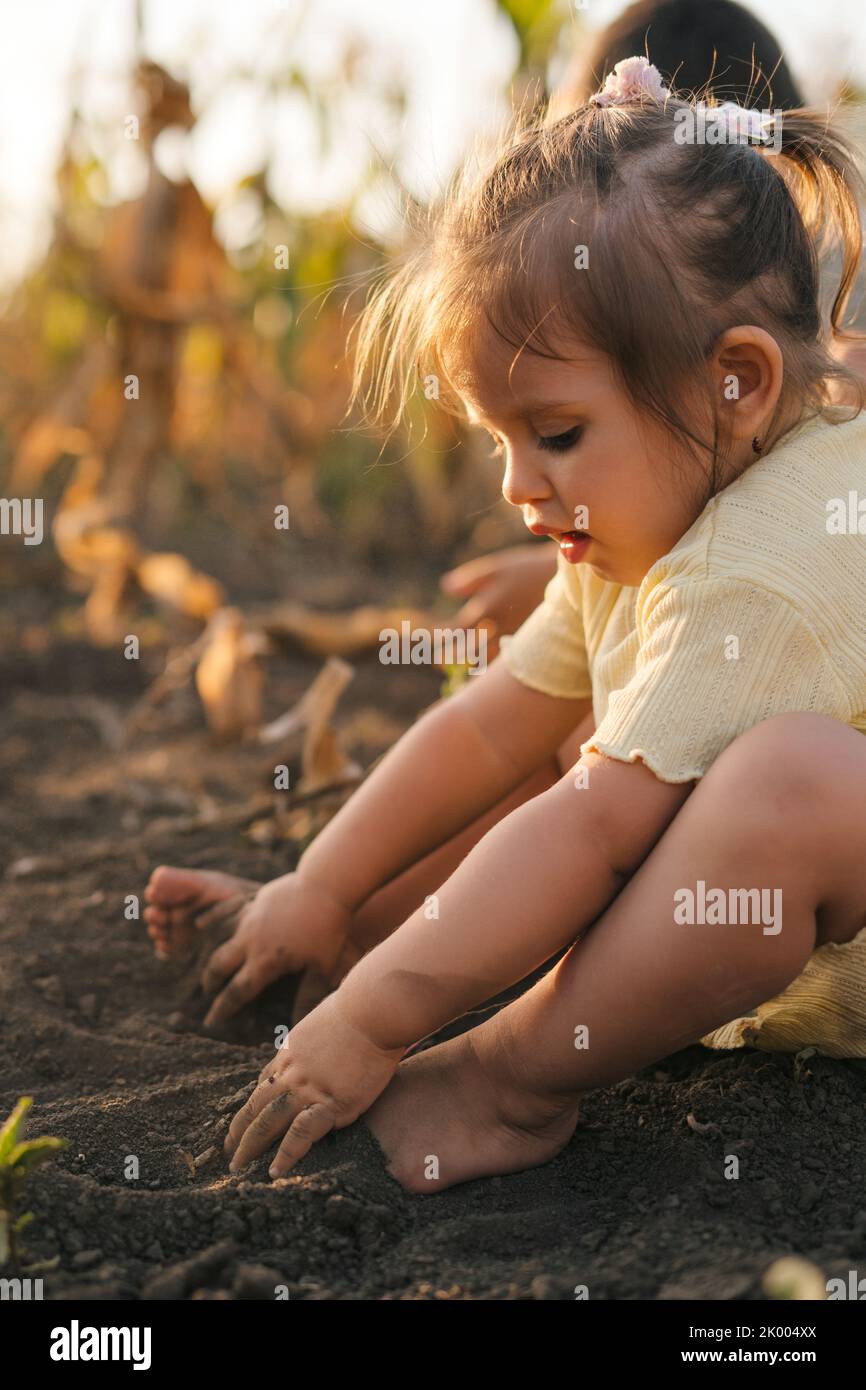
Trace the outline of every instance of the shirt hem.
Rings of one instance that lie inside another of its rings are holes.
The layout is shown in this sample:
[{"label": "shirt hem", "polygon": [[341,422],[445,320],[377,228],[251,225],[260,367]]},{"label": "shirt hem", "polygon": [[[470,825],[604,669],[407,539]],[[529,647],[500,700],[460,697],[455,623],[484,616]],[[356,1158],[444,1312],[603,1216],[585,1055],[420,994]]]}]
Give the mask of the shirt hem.
[{"label": "shirt hem", "polygon": [[680,784],[701,779],[704,775],[704,770],[698,769],[681,770],[674,773],[662,770],[656,758],[639,748],[634,748],[625,753],[621,747],[591,738],[580,746],[581,755],[587,752],[596,752],[619,761],[632,764],[640,760],[661,781],[671,784]]}]

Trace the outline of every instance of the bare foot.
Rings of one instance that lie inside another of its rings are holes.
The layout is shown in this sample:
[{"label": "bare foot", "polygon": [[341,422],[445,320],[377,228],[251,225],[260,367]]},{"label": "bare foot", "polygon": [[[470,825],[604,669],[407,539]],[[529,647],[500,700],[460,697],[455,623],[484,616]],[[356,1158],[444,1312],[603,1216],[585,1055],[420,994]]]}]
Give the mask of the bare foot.
[{"label": "bare foot", "polygon": [[490,1044],[489,1023],[402,1061],[388,1087],[363,1118],[389,1159],[388,1170],[403,1187],[412,1193],[429,1193],[479,1177],[516,1172],[546,1163],[567,1144],[578,1120],[577,1097],[544,1097],[519,1089],[501,1065],[501,1049]]},{"label": "bare foot", "polygon": [[153,941],[156,953],[162,959],[183,959],[191,954],[197,932],[235,914],[259,890],[260,883],[220,872],[163,866],[154,869],[145,892],[146,906],[144,914],[148,934]]}]

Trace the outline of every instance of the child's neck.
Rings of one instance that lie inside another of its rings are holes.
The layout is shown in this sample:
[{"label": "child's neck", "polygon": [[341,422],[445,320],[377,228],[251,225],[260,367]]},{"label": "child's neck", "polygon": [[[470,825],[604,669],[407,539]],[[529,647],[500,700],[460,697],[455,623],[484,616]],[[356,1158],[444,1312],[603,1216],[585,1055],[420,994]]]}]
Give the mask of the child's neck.
[{"label": "child's neck", "polygon": [[[729,458],[728,476],[725,485],[732,481],[747,469],[755,464],[759,457],[765,457],[802,418],[804,413],[804,405],[802,401],[792,401],[770,433],[754,437],[750,440],[744,440],[736,445]],[[758,452],[755,448],[756,439],[760,447]]]}]

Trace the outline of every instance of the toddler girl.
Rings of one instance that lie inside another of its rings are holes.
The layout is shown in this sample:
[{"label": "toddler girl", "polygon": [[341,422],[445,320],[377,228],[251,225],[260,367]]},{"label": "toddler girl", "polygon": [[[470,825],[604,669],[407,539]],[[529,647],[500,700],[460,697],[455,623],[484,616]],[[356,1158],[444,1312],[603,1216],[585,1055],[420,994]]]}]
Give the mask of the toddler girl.
[{"label": "toddler girl", "polygon": [[[492,434],[504,468],[503,491],[533,533],[551,536],[559,559],[543,600],[484,674],[422,716],[305,852],[296,872],[260,890],[209,964],[206,986],[218,994],[210,1021],[224,1019],[277,974],[310,966],[343,982],[292,1030],[228,1132],[233,1170],[278,1142],[270,1173],[281,1176],[324,1134],[364,1115],[402,1185],[419,1192],[545,1162],[570,1139],[584,1090],[613,1083],[690,1042],[866,1057],[866,421],[856,381],[829,355],[817,305],[815,228],[836,222],[845,264],[831,319],[836,331],[861,250],[854,168],[845,147],[813,113],[786,110],[773,124],[733,107],[702,110],[673,96],[644,58],[619,63],[600,93],[568,116],[514,138],[485,177],[455,189],[420,242],[371,300],[359,334],[359,367],[372,416],[383,417],[435,372],[443,401]],[[162,950],[174,949],[204,910],[244,890],[228,878],[158,869],[150,886],[149,929]],[[405,1058],[411,1046],[566,951],[523,996],[462,1036]],[[828,406],[830,381],[850,387],[851,407]]]}]

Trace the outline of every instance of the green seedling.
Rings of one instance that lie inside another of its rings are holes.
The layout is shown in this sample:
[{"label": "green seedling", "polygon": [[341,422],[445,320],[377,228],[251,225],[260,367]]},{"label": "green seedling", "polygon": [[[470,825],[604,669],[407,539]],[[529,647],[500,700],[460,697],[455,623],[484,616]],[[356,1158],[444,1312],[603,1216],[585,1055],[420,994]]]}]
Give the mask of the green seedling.
[{"label": "green seedling", "polygon": [[442,669],[445,674],[445,678],[440,687],[440,697],[444,698],[455,693],[469,680],[470,668],[467,663],[462,664],[444,664]]},{"label": "green seedling", "polygon": [[813,1073],[806,1065],[807,1061],[817,1054],[817,1048],[813,1047],[806,1047],[794,1055],[793,1071],[795,1081],[803,1083],[813,1078]]},{"label": "green seedling", "polygon": [[32,1103],[32,1096],[20,1098],[11,1114],[0,1129],[0,1268],[7,1263],[17,1265],[20,1253],[20,1237],[22,1230],[34,1219],[31,1212],[19,1213],[28,1176],[37,1167],[68,1145],[66,1140],[45,1136],[31,1140],[21,1139],[21,1132],[24,1119]]}]

